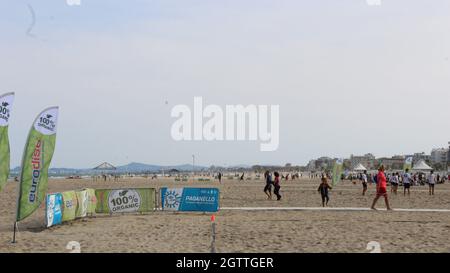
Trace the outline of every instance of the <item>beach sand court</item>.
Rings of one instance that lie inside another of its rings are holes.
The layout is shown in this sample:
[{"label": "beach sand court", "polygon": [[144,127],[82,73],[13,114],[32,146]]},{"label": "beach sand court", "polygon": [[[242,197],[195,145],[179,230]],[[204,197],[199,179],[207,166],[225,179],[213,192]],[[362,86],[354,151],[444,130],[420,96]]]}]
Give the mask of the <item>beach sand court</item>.
[{"label": "beach sand court", "polygon": [[[49,181],[49,192],[58,192],[86,188],[122,188],[145,187],[216,187],[220,189],[220,204],[224,209],[216,213],[216,252],[260,252],[264,253],[283,252],[369,252],[366,248],[370,241],[380,242],[382,252],[450,252],[450,212],[404,211],[336,210],[283,210],[284,207],[310,208],[321,206],[321,199],[317,191],[319,180],[305,179],[290,181],[282,181],[282,201],[268,200],[263,192],[264,182],[253,180],[249,181],[223,180],[221,185],[217,182],[176,182],[172,179],[125,178],[120,181],[67,180],[63,179]],[[30,217],[19,223],[19,231],[16,244],[11,244],[17,194],[17,183],[11,181],[0,195],[0,252],[70,252],[65,248],[70,241],[80,242],[82,252],[200,252],[205,253],[210,252],[211,240],[211,228],[210,215],[201,213],[178,213],[158,211],[145,214],[101,215],[77,220],[47,229],[43,227],[44,211],[42,207]],[[392,207],[396,209],[450,209],[450,184],[436,185],[435,196],[428,196],[428,186],[412,187],[411,196],[389,195]],[[344,181],[330,192],[330,208],[368,208],[373,200],[375,187],[370,185],[366,196],[361,195],[362,187],[359,181],[355,185],[348,181]],[[384,201],[380,198],[377,206],[384,209]],[[244,210],[236,208],[256,208],[259,210]],[[275,207],[282,210],[262,210]]]}]

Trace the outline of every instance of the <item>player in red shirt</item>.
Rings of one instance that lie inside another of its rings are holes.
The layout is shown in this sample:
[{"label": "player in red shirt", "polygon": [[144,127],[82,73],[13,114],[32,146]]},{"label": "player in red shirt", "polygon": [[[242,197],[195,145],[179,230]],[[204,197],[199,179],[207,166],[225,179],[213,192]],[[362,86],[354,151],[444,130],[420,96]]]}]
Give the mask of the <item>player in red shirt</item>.
[{"label": "player in red shirt", "polygon": [[376,210],[375,206],[379,198],[382,196],[384,197],[387,209],[387,210],[391,210],[388,199],[387,190],[387,184],[386,177],[384,171],[385,170],[383,165],[381,165],[378,171],[379,171],[377,175],[377,191],[376,196],[371,207],[372,210]]}]

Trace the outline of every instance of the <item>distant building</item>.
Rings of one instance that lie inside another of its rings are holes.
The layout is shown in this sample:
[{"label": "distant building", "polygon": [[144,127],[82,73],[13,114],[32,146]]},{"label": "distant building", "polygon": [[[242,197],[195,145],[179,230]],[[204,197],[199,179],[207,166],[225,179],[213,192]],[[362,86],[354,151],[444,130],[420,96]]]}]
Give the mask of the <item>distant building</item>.
[{"label": "distant building", "polygon": [[423,152],[421,153],[414,153],[413,156],[413,165],[417,163],[422,160],[426,162],[426,163],[430,163],[431,161],[431,156],[426,154]]},{"label": "distant building", "polygon": [[444,164],[447,162],[447,158],[449,150],[450,149],[441,148],[437,148],[439,149],[434,149],[431,151],[431,155],[430,157],[431,163],[436,164]]},{"label": "distant building", "polygon": [[350,170],[354,169],[352,167],[351,160],[349,159],[344,159],[343,164],[344,170]]},{"label": "distant building", "polygon": [[379,165],[384,165],[385,169],[388,170],[402,170],[404,165],[405,159],[405,157],[403,156],[394,156],[390,158],[380,158],[377,160]]},{"label": "distant building", "polygon": [[310,160],[306,167],[307,171],[315,171],[316,169],[316,160]]},{"label": "distant building", "polygon": [[350,160],[351,168],[355,168],[357,165],[361,164],[366,168],[369,170],[371,169],[375,169],[377,164],[377,163],[376,159],[374,155],[370,153],[369,153],[362,156],[357,156],[351,155]]},{"label": "distant building", "polygon": [[333,165],[336,160],[329,157],[320,157],[320,158],[313,160],[309,161],[309,162],[306,168],[309,171],[323,171],[332,168]]},{"label": "distant building", "polygon": [[[367,170],[376,170],[381,164],[384,165],[387,170],[403,170],[406,158],[413,157],[413,165],[422,160],[431,165],[437,166],[442,166],[438,168],[445,168],[446,162],[449,162],[449,173],[450,171],[450,154],[449,149],[442,148],[438,149],[433,149],[430,156],[423,152],[410,155],[397,155],[390,157],[383,157],[377,159],[374,155],[370,153],[360,156],[351,155],[349,159],[344,159],[343,165],[345,170],[352,170],[361,163]],[[305,168],[305,170],[313,172],[314,171],[321,171],[330,170],[337,159],[328,157],[321,157],[314,160],[310,160],[308,164]]]},{"label": "distant building", "polygon": [[318,170],[323,171],[328,169],[332,167],[335,161],[336,160],[329,157],[321,157],[316,160],[316,170]]}]

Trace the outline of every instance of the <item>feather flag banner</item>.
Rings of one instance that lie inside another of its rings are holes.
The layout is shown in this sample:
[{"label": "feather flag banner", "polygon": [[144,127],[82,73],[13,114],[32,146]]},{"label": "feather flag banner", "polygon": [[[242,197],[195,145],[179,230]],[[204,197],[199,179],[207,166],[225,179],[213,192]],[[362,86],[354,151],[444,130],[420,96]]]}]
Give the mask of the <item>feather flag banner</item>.
[{"label": "feather flag banner", "polygon": [[11,109],[13,104],[14,98],[14,93],[8,93],[0,96],[0,193],[7,182],[9,176],[10,170],[10,148],[8,130],[9,126],[9,122],[11,115]]},{"label": "feather flag banner", "polygon": [[19,222],[32,214],[45,200],[48,182],[48,170],[54,153],[56,137],[58,114],[58,107],[51,107],[41,112],[36,119],[29,133],[22,160],[22,165],[20,179],[20,186],[16,221]]}]

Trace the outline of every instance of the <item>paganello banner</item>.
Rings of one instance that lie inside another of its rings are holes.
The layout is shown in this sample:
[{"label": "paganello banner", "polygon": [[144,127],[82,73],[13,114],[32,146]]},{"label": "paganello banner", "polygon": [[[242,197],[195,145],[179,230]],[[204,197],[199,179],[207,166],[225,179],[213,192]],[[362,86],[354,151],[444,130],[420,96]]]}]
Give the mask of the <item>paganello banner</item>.
[{"label": "paganello banner", "polygon": [[155,210],[156,190],[153,188],[141,188],[139,189],[99,189],[95,191],[97,202],[96,213],[120,213],[143,212],[147,212]]},{"label": "paganello banner", "polygon": [[54,193],[56,194],[48,194],[46,200],[46,223],[47,227],[52,227],[50,226],[58,225],[62,223],[62,214],[63,198],[62,194],[58,193]]},{"label": "paganello banner", "polygon": [[172,211],[188,211],[211,212],[217,212],[219,209],[219,190],[216,188],[161,188],[161,202],[163,210]]}]

